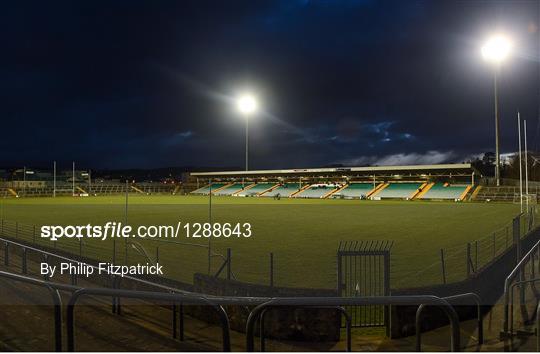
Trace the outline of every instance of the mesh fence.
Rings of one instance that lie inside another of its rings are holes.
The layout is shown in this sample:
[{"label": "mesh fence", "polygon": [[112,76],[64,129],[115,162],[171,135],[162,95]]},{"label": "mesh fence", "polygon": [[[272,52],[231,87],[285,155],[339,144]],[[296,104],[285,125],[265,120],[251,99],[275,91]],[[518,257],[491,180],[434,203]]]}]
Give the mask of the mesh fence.
[{"label": "mesh fence", "polygon": [[[66,252],[80,258],[94,260],[100,262],[111,262],[121,265],[143,264],[147,263],[154,264],[159,262],[165,271],[171,270],[171,274],[163,274],[169,278],[188,283],[193,282],[193,274],[197,273],[210,274],[215,274],[227,259],[225,252],[221,253],[217,248],[210,244],[157,240],[149,239],[138,241],[134,241],[130,239],[109,239],[103,242],[92,242],[83,238],[72,239],[68,238],[62,238],[56,241],[40,237],[40,230],[38,226],[30,225],[8,220],[0,220],[0,237],[4,237],[27,243],[33,246],[44,246],[51,249]],[[231,278],[236,279],[235,273],[231,271]],[[194,258],[199,260],[193,263]]]},{"label": "mesh fence", "polygon": [[488,235],[461,245],[440,249],[438,260],[427,265],[419,272],[412,272],[404,277],[400,277],[399,281],[393,285],[397,287],[403,286],[420,277],[425,277],[429,279],[433,279],[433,275],[437,274],[435,281],[427,282],[435,284],[456,282],[463,280],[475,273],[479,272],[500,256],[508,251],[515,244],[517,236],[521,239],[534,229],[540,225],[537,208],[533,207],[528,211],[517,216],[511,221]]},{"label": "mesh fence", "polygon": [[[37,246],[43,246],[101,262],[113,262],[117,264],[154,263],[159,262],[168,273],[164,277],[187,283],[192,283],[194,273],[216,275],[221,268],[221,277],[226,276],[227,264],[227,249],[223,244],[203,242],[198,243],[144,239],[135,241],[119,239],[109,239],[104,242],[93,242],[83,239],[76,240],[63,238],[57,241],[41,238],[39,227],[7,220],[0,220],[0,236],[24,241]],[[403,265],[398,254],[391,254],[391,288],[401,288],[420,285],[428,285],[460,281],[480,271],[511,248],[514,244],[514,229],[517,224],[520,239],[540,224],[537,210],[533,208],[531,212],[522,214],[500,228],[481,238],[463,244],[441,249],[435,254],[430,256],[420,271],[413,269],[408,272],[403,270]],[[248,269],[242,269],[241,274],[235,273],[235,262],[241,262],[233,248],[231,279],[252,282],[265,285],[276,284],[280,286],[299,286],[294,278],[285,277],[300,266],[309,266],[304,259],[281,253],[273,253],[273,263],[268,252],[268,258],[262,257],[255,262],[256,266]],[[324,272],[316,275],[330,288],[335,282],[337,272],[335,259],[324,259],[328,266],[321,268]],[[324,261],[320,259],[313,262]]]}]

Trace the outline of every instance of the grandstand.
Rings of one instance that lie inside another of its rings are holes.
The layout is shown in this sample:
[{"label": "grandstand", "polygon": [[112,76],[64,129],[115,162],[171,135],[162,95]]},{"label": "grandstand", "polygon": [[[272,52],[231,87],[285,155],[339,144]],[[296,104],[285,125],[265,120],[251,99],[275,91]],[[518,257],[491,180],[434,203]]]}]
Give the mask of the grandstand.
[{"label": "grandstand", "polygon": [[462,200],[469,196],[470,189],[475,183],[474,178],[480,174],[469,164],[442,164],[436,165],[388,166],[277,170],[198,172],[190,174],[191,184],[202,186],[190,193],[208,195],[212,183],[212,194],[225,196],[229,195],[240,196],[307,198],[319,199],[332,198],[355,199],[397,199],[408,200],[412,199],[433,200]]},{"label": "grandstand", "polygon": [[373,183],[361,183],[353,182],[346,185],[342,189],[337,191],[331,195],[332,198],[359,199],[363,199],[367,198],[370,194],[376,187]]},{"label": "grandstand", "polygon": [[419,191],[422,186],[422,183],[388,183],[383,186],[373,194],[373,198],[378,199],[404,199],[408,200],[413,198]]},{"label": "grandstand", "polygon": [[328,195],[341,186],[337,185],[314,184],[313,184],[301,190],[293,196],[296,198],[322,198]]},{"label": "grandstand", "polygon": [[268,191],[276,185],[275,183],[256,183],[258,184],[253,184],[249,186],[248,186],[236,194],[238,196],[246,197],[247,196],[258,196],[258,195]]},{"label": "grandstand", "polygon": [[229,183],[211,183],[203,187],[196,189],[190,193],[195,194],[208,195],[210,192],[211,189],[213,194],[214,193],[227,185]]},{"label": "grandstand", "polygon": [[445,199],[450,200],[460,200],[463,194],[467,192],[470,187],[469,185],[458,185],[460,184],[453,185],[441,183],[436,183],[426,186],[427,190],[418,197],[420,199],[436,199],[441,200]]},{"label": "grandstand", "polygon": [[220,189],[214,193],[215,195],[228,196],[232,195],[237,192],[242,190],[246,186],[242,183],[235,183],[228,185],[223,188]]},{"label": "grandstand", "polygon": [[284,183],[280,184],[275,188],[261,195],[261,196],[268,197],[275,197],[279,195],[279,196],[284,197],[289,197],[293,195],[298,192],[301,188],[301,185],[298,183]]}]

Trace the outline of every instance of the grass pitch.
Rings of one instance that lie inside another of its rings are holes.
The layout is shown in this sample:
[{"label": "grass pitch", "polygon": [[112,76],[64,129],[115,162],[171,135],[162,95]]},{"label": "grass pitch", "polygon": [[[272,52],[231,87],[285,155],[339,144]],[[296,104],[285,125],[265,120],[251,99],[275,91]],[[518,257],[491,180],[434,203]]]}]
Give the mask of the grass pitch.
[{"label": "grass pitch", "polygon": [[[456,264],[465,264],[465,258],[461,261],[460,254],[464,253],[466,242],[483,238],[507,224],[519,213],[519,207],[512,204],[404,201],[376,201],[283,199],[279,201],[265,198],[212,197],[212,222],[252,223],[253,236],[249,238],[211,238],[212,252],[224,255],[228,246],[232,249],[232,270],[239,281],[267,284],[269,280],[269,253],[274,252],[275,270],[275,286],[335,288],[336,280],[336,253],[340,240],[393,240],[391,287],[411,287],[441,282],[438,250],[442,248],[456,250]],[[0,211],[2,219],[32,225],[69,225],[104,224],[108,221],[125,221],[125,196],[76,198],[71,197],[3,199]],[[207,222],[209,217],[209,198],[201,196],[145,196],[129,195],[128,219],[129,225],[175,225],[179,220],[183,223]],[[187,282],[192,282],[194,272],[208,273],[208,239],[187,238],[183,234],[176,239],[160,242],[136,239],[151,258],[155,259],[159,245],[159,258],[167,277]],[[108,261],[112,259],[112,241],[86,240],[81,246],[83,255]],[[78,254],[80,249],[78,240],[65,239],[58,242],[58,247]],[[127,247],[128,263],[145,262],[145,257],[131,247]],[[449,262],[447,271],[449,280],[459,280],[463,275],[461,269]],[[125,258],[125,242],[121,239],[117,244],[117,259],[122,263]],[[216,272],[223,261],[218,255],[211,260],[210,273]],[[51,241],[37,238],[39,243],[51,245]],[[20,237],[31,237],[21,232]]]}]

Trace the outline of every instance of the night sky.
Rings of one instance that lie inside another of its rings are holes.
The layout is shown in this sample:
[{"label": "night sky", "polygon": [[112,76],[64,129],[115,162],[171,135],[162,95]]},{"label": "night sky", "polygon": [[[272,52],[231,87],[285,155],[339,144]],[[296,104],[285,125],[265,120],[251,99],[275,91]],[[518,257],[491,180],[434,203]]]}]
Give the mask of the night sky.
[{"label": "night sky", "polygon": [[234,99],[240,92],[254,92],[262,109],[250,122],[250,168],[276,168],[315,167],[333,164],[399,164],[460,162],[494,148],[493,99],[493,69],[480,55],[480,47],[492,33],[506,33],[513,41],[513,54],[503,65],[500,82],[501,136],[502,153],[517,150],[516,111],[529,121],[529,145],[539,147],[540,64],[539,1],[378,1],[374,0],[202,1],[13,1],[0,3],[0,61],[1,121],[0,166],[49,166],[54,159],[67,166],[72,160],[91,168],[147,168],[171,166],[244,166],[244,120],[236,110]]}]

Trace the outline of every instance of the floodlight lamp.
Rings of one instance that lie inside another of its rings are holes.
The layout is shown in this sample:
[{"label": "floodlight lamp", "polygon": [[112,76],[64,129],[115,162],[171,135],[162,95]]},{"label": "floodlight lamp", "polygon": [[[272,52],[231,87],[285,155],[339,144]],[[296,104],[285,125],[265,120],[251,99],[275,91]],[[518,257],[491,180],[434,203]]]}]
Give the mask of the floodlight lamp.
[{"label": "floodlight lamp", "polygon": [[498,35],[489,39],[486,43],[481,49],[482,55],[485,60],[496,63],[500,63],[506,59],[510,53],[511,48],[512,46],[510,42],[505,36]]},{"label": "floodlight lamp", "polygon": [[257,103],[255,98],[251,95],[244,95],[240,97],[239,98],[237,102],[237,106],[240,112],[247,115],[252,113],[256,111],[257,107]]}]

